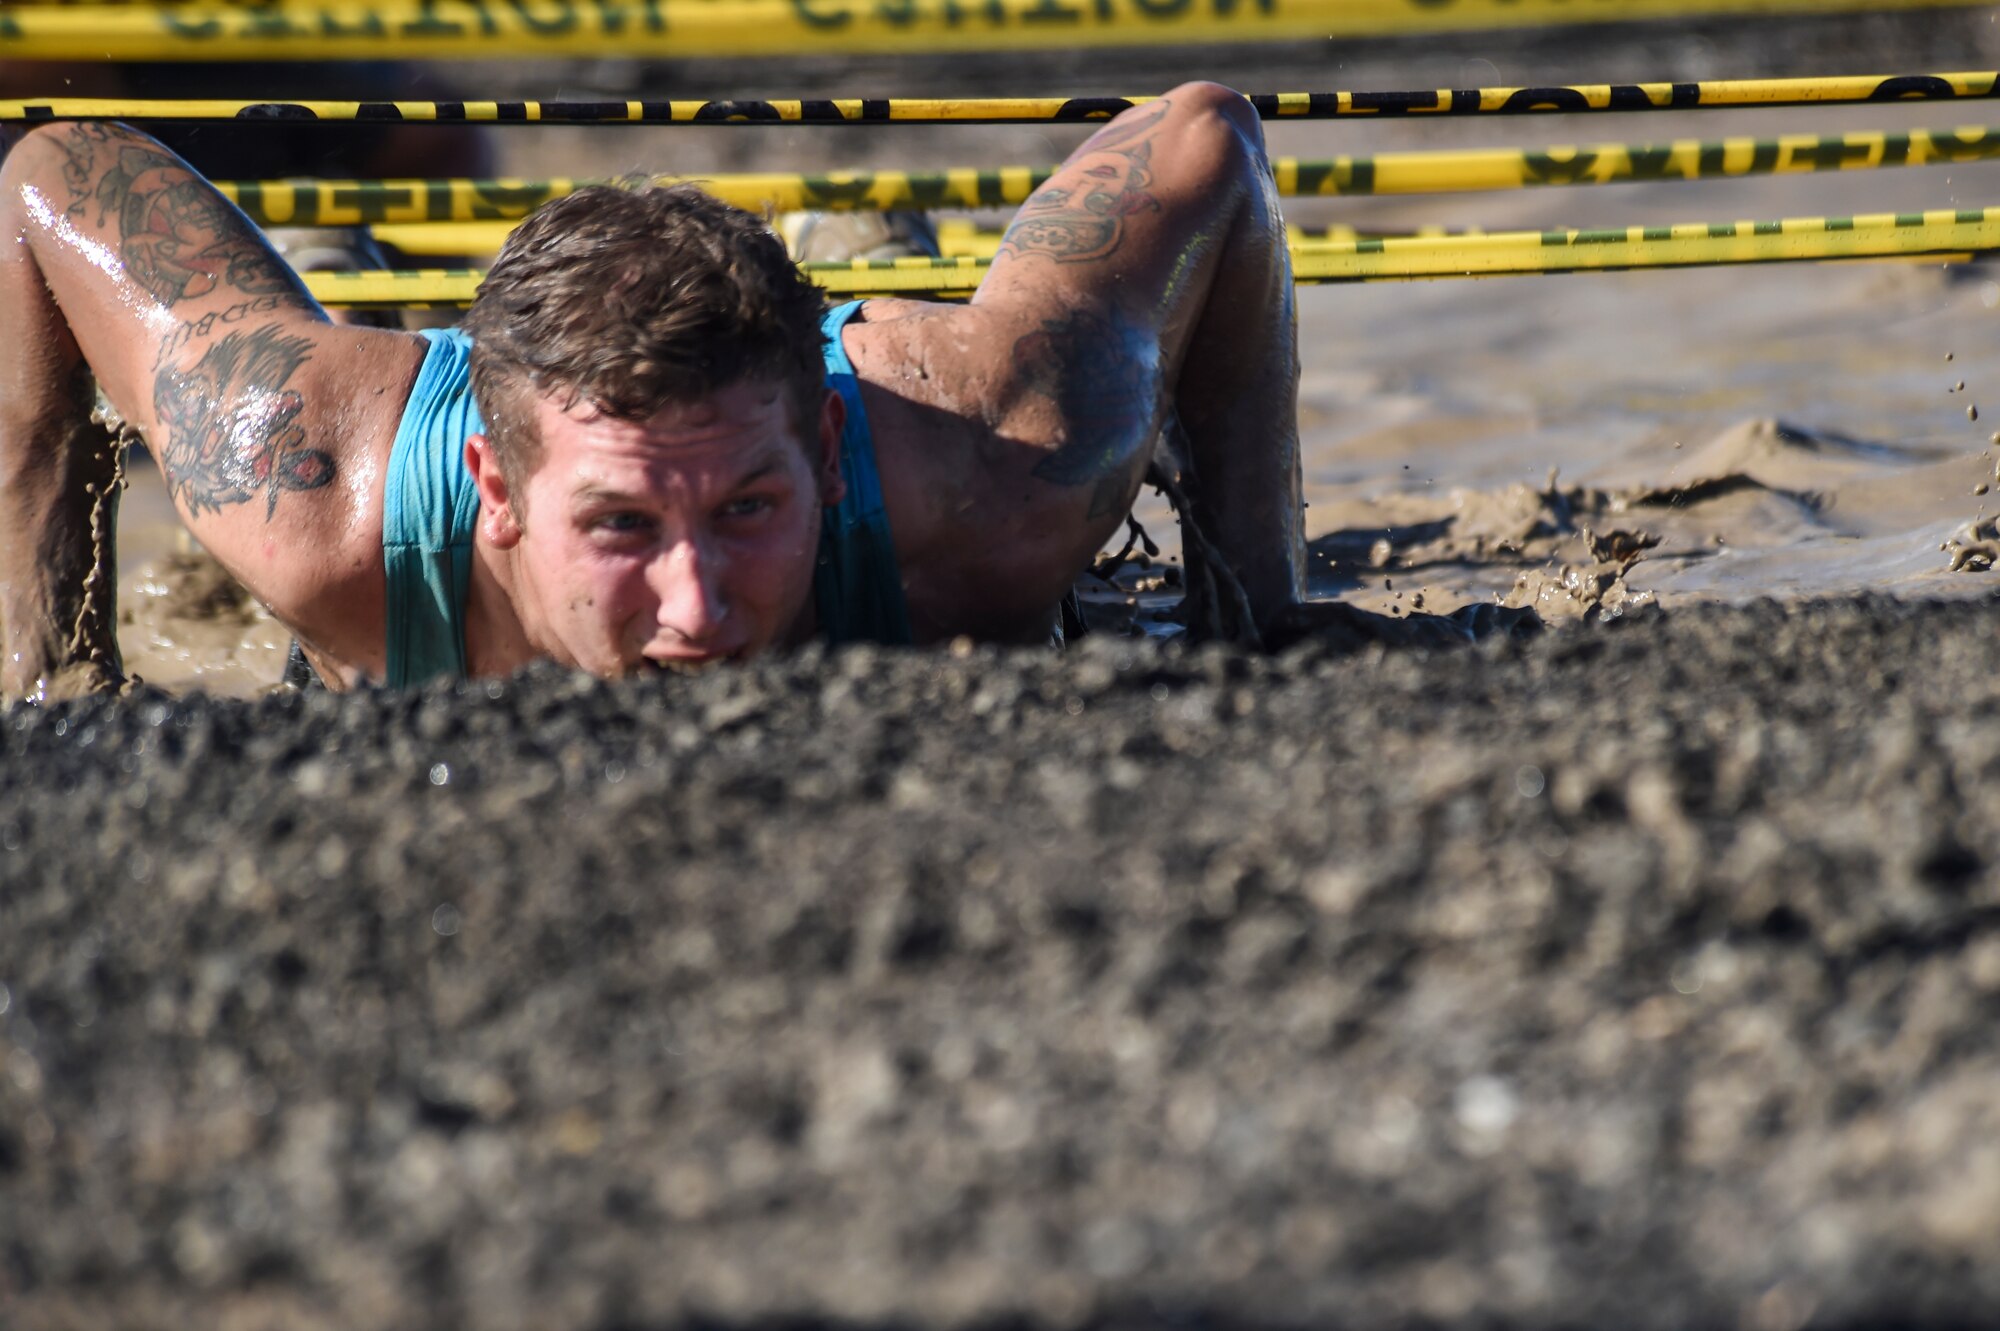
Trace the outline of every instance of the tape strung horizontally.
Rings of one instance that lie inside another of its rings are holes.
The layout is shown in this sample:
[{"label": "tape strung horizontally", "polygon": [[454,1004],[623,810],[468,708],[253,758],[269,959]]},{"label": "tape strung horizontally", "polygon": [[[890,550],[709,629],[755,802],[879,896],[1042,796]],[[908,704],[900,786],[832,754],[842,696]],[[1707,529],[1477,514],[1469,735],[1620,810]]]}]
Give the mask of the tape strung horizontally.
[{"label": "tape strung horizontally", "polygon": [[[508,124],[685,125],[1091,123],[1151,100],[1149,95],[1030,98],[543,101],[246,101],[242,100],[50,98],[0,99],[0,121],[117,120],[139,125],[196,121],[285,124],[303,121]],[[2000,99],[2000,71],[1974,71],[1897,75],[1363,92],[1245,94],[1259,116],[1271,121],[1421,115],[1505,115],[1658,111],[1919,101]]]},{"label": "tape strung horizontally", "polygon": [[[1354,282],[1864,258],[1928,258],[1946,262],[2000,249],[2000,208],[1769,221],[1449,236],[1365,237],[1297,241],[1292,246],[1295,278],[1302,283]],[[830,293],[845,295],[912,294],[965,295],[977,286],[990,262],[969,257],[807,264],[805,270]],[[408,271],[304,274],[309,291],[328,306],[456,305],[470,301],[483,274],[475,270]]]},{"label": "tape strung horizontally", "polygon": [[[1280,193],[1289,197],[1421,194],[1663,180],[1695,180],[1771,174],[1963,163],[2000,158],[2000,126],[1892,133],[1867,132],[1642,144],[1389,153],[1315,160],[1279,156],[1272,161]],[[562,178],[546,180],[302,180],[217,182],[217,187],[261,226],[480,223],[520,220],[545,203],[594,182]],[[772,173],[654,177],[658,184],[692,183],[732,204],[754,211],[1004,208],[1019,205],[1055,168],[1004,167],[927,172],[861,171],[820,174]],[[433,253],[475,253],[475,249],[428,250]]]},{"label": "tape strung horizontally", "polygon": [[1699,16],[1971,7],[1985,0],[503,0],[288,0],[256,5],[190,0],[171,4],[13,4],[0,8],[0,58],[163,60],[359,59],[579,55],[674,57],[1068,49],[1087,46],[1305,40]]}]

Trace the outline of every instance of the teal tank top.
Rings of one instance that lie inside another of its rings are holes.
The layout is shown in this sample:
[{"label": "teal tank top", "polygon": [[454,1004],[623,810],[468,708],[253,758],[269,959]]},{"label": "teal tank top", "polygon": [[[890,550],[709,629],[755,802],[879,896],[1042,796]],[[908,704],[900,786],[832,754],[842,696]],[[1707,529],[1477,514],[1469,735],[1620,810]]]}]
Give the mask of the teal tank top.
[{"label": "teal tank top", "polygon": [[[466,438],[485,429],[471,391],[469,368],[471,339],[458,329],[423,331],[430,343],[394,440],[385,481],[383,539],[386,574],[386,684],[403,688],[439,676],[462,678],[468,673],[464,641],[464,616],[479,501],[463,456]],[[902,646],[912,641],[908,611],[857,376],[842,344],[841,332],[862,305],[856,300],[830,310],[823,323],[828,387],[840,393],[847,409],[840,459],[847,489],[841,503],[824,508],[813,594],[820,636],[832,643],[866,641]]]}]

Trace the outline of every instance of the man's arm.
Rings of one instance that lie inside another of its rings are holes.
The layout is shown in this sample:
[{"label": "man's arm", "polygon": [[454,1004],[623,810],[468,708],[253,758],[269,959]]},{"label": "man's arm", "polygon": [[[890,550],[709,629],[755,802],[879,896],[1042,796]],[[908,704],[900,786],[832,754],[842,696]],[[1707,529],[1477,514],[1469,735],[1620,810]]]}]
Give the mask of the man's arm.
[{"label": "man's arm", "polygon": [[1291,614],[1304,589],[1296,397],[1298,365],[1289,255],[1257,117],[1243,97],[1211,84],[1189,84],[1119,116],[1090,137],[1019,210],[972,304],[960,310],[912,311],[894,304],[853,331],[848,346],[868,386],[895,533],[915,614],[947,632],[1013,636],[1051,607],[1129,511],[1170,410],[1185,432],[1198,506],[1214,546],[1239,578],[1258,626]]},{"label": "man's arm", "polygon": [[[88,420],[92,375],[116,410],[146,437],[180,513],[197,539],[266,605],[325,652],[364,669],[378,668],[381,651],[380,520],[382,466],[422,351],[404,334],[334,327],[247,220],[177,158],[146,136],[116,125],[85,124],[42,127],[6,145],[0,175],[0,325],[19,341],[0,361],[0,687],[8,698],[107,685],[117,678],[109,577],[93,578],[92,512],[111,481],[110,449]],[[99,540],[110,539],[108,515],[98,515]]]}]

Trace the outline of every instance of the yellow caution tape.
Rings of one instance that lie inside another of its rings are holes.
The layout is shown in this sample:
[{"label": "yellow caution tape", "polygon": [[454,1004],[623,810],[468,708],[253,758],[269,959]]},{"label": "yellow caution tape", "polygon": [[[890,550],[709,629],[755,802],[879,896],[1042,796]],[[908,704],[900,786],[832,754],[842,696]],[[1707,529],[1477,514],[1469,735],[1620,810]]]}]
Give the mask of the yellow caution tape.
[{"label": "yellow caution tape", "polygon": [[[1695,180],[1768,174],[1962,163],[2000,158],[2000,128],[1965,127],[1900,133],[1869,132],[1565,147],[1393,153],[1314,160],[1285,157],[1272,159],[1280,193],[1289,196],[1402,195],[1663,180]],[[595,182],[562,178],[546,180],[317,180],[217,182],[217,187],[262,226],[492,222],[523,219],[542,204]],[[820,174],[774,173],[654,177],[657,184],[694,183],[721,199],[752,211],[1002,208],[1018,205],[1053,173],[1053,168],[1004,167],[930,172],[862,171]],[[403,247],[413,253],[468,253],[491,247],[482,239],[457,249]]]},{"label": "yellow caution tape", "polygon": [[[0,99],[0,122],[120,120],[136,124],[218,120],[278,124],[306,121],[476,124],[666,124],[1085,123],[1103,120],[1154,98],[1092,96],[1071,98],[840,99],[601,101],[253,101],[63,98]],[[1816,105],[1903,101],[1985,100],[2000,96],[2000,73],[1988,72],[1402,91],[1248,94],[1247,99],[1265,120],[1424,115],[1500,115]],[[0,40],[0,57],[10,53]]]},{"label": "yellow caution tape", "polygon": [[[1300,283],[1329,283],[1870,258],[1920,258],[1946,262],[2000,249],[2000,208],[1771,221],[1441,236],[1304,238],[1292,242],[1293,273]],[[896,294],[965,295],[977,287],[991,261],[962,257],[804,264],[805,272],[830,293],[847,296]],[[330,306],[456,305],[469,302],[483,274],[476,270],[435,270],[304,274],[304,280],[317,299]]]},{"label": "yellow caution tape", "polygon": [[[517,221],[384,224],[369,228],[374,239],[414,258],[445,258],[498,253]],[[964,219],[947,219],[937,225],[939,248],[944,257],[992,258],[1004,233],[980,228]],[[1351,240],[1363,235],[1351,226],[1336,225],[1320,228],[1287,227],[1288,235],[1294,243]],[[1408,234],[1416,235],[1480,234],[1463,228],[1426,227]]]},{"label": "yellow caution tape", "polygon": [[671,57],[1069,49],[1084,47],[1335,38],[1715,15],[1968,7],[1986,0],[519,0],[503,5],[477,0],[394,0],[228,4],[193,0],[170,4],[10,5],[0,9],[0,57],[21,59],[230,60],[361,59],[581,55]]}]

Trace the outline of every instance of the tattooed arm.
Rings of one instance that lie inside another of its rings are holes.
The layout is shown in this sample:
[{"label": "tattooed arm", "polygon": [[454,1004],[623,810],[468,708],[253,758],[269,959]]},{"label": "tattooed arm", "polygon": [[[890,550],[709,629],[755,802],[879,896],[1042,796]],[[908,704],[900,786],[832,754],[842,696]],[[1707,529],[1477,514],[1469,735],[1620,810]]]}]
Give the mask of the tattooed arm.
[{"label": "tattooed arm", "polygon": [[46,126],[19,139],[0,162],[0,327],[20,331],[25,353],[0,360],[0,608],[5,636],[0,688],[9,697],[113,683],[117,674],[109,576],[88,576],[95,547],[108,543],[111,522],[98,513],[99,542],[91,539],[92,508],[107,489],[109,449],[88,423],[91,379],[149,443],[180,513],[198,540],[266,605],[329,655],[365,667],[380,653],[380,474],[403,399],[422,353],[404,335],[334,327],[246,219],[178,159],[147,137],[117,125]]},{"label": "tattooed arm", "polygon": [[1190,83],[1123,113],[1090,136],[1019,210],[980,289],[966,307],[914,315],[897,302],[872,302],[845,340],[862,380],[913,619],[932,635],[1019,636],[1059,598],[1116,528],[1138,492],[1164,421],[1176,420],[1173,471],[1209,539],[1239,580],[1249,614],[1224,629],[1253,641],[1268,628],[1290,629],[1302,597],[1304,556],[1296,402],[1298,360],[1288,251],[1257,114],[1242,96],[1213,84]]}]

